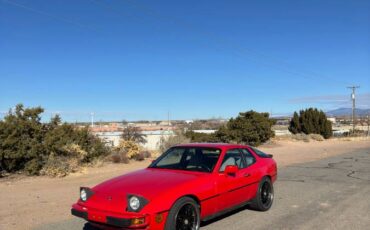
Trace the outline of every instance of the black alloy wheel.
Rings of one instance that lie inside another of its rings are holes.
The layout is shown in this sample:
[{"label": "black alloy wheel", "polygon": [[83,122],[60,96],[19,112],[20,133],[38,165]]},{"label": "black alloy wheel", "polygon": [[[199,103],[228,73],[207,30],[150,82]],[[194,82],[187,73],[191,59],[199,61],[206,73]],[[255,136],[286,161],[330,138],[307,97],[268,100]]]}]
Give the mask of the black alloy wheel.
[{"label": "black alloy wheel", "polygon": [[185,204],[179,211],[177,214],[176,219],[176,230],[196,230],[197,224],[197,217],[195,207],[191,204]]},{"label": "black alloy wheel", "polygon": [[183,197],[178,199],[172,207],[168,215],[165,227],[165,230],[199,230],[200,226],[200,208],[198,203],[193,199],[189,197]]},{"label": "black alloy wheel", "polygon": [[269,177],[263,177],[260,182],[259,185],[255,198],[252,200],[249,206],[253,209],[260,211],[266,211],[270,209],[273,203],[274,197],[274,190],[273,185]]},{"label": "black alloy wheel", "polygon": [[261,199],[263,206],[267,207],[271,206],[271,205],[273,198],[272,188],[271,183],[270,183],[266,181],[262,185],[260,194],[261,198]]}]

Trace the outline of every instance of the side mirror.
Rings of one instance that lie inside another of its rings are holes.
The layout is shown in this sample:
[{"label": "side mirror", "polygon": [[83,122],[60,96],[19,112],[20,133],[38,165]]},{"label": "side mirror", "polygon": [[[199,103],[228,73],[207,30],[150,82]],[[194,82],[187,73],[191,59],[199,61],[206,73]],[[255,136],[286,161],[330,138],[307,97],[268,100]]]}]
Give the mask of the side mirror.
[{"label": "side mirror", "polygon": [[237,170],[238,172],[238,167],[235,165],[227,165],[224,171],[224,173],[228,175],[232,175],[236,174]]}]

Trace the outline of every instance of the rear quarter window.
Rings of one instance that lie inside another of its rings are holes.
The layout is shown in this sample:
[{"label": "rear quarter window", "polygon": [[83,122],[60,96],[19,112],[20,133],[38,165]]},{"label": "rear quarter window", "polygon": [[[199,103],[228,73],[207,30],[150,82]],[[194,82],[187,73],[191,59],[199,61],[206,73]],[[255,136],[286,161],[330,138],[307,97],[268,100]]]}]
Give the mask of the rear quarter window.
[{"label": "rear quarter window", "polygon": [[252,148],[253,150],[259,157],[264,158],[271,158],[272,156],[272,155],[265,153],[255,148]]}]

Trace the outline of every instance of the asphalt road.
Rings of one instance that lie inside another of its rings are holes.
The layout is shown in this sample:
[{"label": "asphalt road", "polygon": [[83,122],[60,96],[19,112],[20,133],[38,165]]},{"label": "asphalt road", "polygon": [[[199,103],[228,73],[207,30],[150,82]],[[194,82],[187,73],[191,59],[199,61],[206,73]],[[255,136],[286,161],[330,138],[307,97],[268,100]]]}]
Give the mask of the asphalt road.
[{"label": "asphalt road", "polygon": [[[318,161],[286,167],[279,169],[279,173],[278,180],[275,184],[275,200],[271,209],[266,212],[259,212],[244,208],[231,213],[209,222],[202,224],[201,230],[211,230],[279,229],[352,229],[370,229],[370,149],[368,149]],[[76,218],[71,218],[70,220],[58,223],[53,223],[36,229],[39,230],[49,229],[58,230],[74,230],[89,229],[85,222]]]}]

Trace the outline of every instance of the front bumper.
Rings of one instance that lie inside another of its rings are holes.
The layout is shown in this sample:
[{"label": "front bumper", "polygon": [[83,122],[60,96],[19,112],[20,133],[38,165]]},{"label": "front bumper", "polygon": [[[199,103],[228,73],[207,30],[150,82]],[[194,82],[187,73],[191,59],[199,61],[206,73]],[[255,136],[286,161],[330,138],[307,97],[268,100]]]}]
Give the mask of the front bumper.
[{"label": "front bumper", "polygon": [[[106,225],[114,227],[129,229],[146,229],[149,225],[150,219],[148,215],[122,215],[118,216],[117,214],[111,213],[84,207],[78,204],[74,204],[72,207],[71,212],[72,215],[82,218],[90,222]],[[144,222],[140,224],[135,224],[134,221],[138,219],[144,219]]]}]

